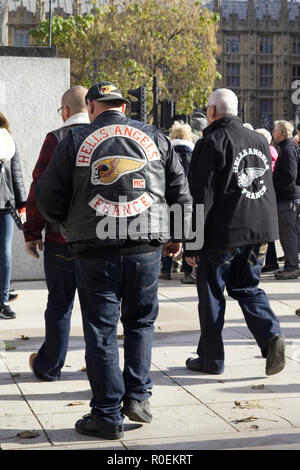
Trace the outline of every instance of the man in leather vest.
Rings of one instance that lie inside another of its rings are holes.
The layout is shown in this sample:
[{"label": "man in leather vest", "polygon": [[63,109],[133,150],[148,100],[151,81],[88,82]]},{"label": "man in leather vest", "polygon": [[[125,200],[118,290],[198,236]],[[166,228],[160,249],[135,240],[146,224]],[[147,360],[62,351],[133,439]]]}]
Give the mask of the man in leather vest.
[{"label": "man in leather vest", "polygon": [[43,250],[42,232],[45,228],[44,259],[44,268],[48,291],[48,301],[45,313],[45,340],[38,353],[31,354],[29,361],[30,366],[37,378],[46,381],[53,381],[59,379],[68,349],[71,316],[76,288],[74,257],[70,252],[68,246],[60,232],[59,224],[46,222],[44,218],[37,209],[35,198],[35,185],[46,169],[56,147],[68,133],[70,129],[88,123],[89,119],[85,102],[86,88],[81,86],[74,86],[65,92],[61,101],[61,106],[58,111],[62,118],[63,124],[60,128],[47,134],[41,149],[40,154],[33,172],[33,178],[26,206],[27,214],[27,221],[23,226],[23,231],[26,244],[26,251],[35,258],[39,257],[38,249]]},{"label": "man in leather vest", "polygon": [[[191,200],[187,181],[182,167],[169,139],[153,126],[126,118],[125,113],[126,101],[116,86],[109,82],[100,82],[91,87],[86,97],[91,124],[72,130],[70,135],[58,146],[47,170],[37,186],[36,194],[40,209],[48,221],[60,221],[65,236],[76,258],[78,290],[82,313],[86,350],[86,365],[93,396],[91,402],[91,414],[85,416],[76,423],[75,428],[80,433],[108,439],[122,438],[124,415],[134,421],[149,423],[152,418],[149,402],[152,386],[150,371],[153,330],[158,311],[157,287],[161,255],[161,245],[166,242],[164,252],[175,255],[180,251],[180,241],[172,230],[168,231],[168,217],[165,209],[175,204],[181,207],[188,206],[191,214]],[[124,334],[124,367],[122,372],[119,366],[117,329],[120,313]]]}]

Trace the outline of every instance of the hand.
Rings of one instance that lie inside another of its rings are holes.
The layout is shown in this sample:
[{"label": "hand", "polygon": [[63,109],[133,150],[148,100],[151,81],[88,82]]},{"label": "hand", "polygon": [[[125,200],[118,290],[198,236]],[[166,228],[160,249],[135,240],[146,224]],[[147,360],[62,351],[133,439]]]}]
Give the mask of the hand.
[{"label": "hand", "polygon": [[22,222],[23,225],[26,221],[26,208],[24,207],[22,208],[17,209],[18,214]]},{"label": "hand", "polygon": [[37,246],[41,252],[42,250],[43,252],[43,243],[42,239],[38,239],[33,241],[25,242],[26,247],[26,251],[32,256],[35,258],[39,258],[39,255],[37,251]]},{"label": "hand", "polygon": [[185,260],[189,266],[193,267],[197,267],[199,262],[199,256],[195,256],[197,257],[185,257]]},{"label": "hand", "polygon": [[176,257],[181,251],[182,247],[182,243],[178,243],[170,241],[163,246],[163,256],[165,256]]}]

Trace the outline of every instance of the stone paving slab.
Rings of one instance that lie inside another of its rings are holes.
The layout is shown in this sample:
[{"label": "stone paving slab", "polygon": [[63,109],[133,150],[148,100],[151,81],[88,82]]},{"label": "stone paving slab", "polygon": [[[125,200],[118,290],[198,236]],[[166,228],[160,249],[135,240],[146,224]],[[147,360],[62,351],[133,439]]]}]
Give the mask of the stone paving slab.
[{"label": "stone paving slab", "polygon": [[[47,294],[44,281],[15,283],[14,288],[19,292],[19,299],[13,303],[18,318],[12,321],[1,321],[0,328],[0,450],[107,450],[113,452],[151,450],[188,450],[236,449],[259,450],[300,449],[300,318],[294,315],[295,306],[300,307],[300,279],[292,282],[275,281],[271,276],[264,276],[261,286],[269,295],[272,307],[279,317],[286,340],[287,366],[281,373],[271,377],[265,376],[265,360],[246,326],[237,302],[227,298],[226,318],[223,335],[225,348],[226,365],[224,374],[213,376],[190,371],[185,366],[185,360],[195,355],[199,334],[196,287],[181,284],[177,274],[172,281],[161,281],[159,285],[160,312],[154,337],[151,373],[154,385],[151,401],[153,420],[151,424],[143,425],[125,419],[125,437],[118,441],[107,441],[80,435],[74,429],[75,421],[90,411],[89,402],[92,395],[85,371],[84,344],[79,304],[76,298],[73,314],[69,349],[61,379],[56,382],[43,382],[34,377],[28,366],[29,355],[40,347],[44,338],[44,320],[43,315]],[[25,430],[34,430],[40,434],[34,439],[22,439],[16,434]],[[119,342],[121,368],[123,359],[122,339]],[[119,323],[118,334],[122,334],[122,327]],[[30,338],[24,340],[21,335]]]},{"label": "stone paving slab", "polygon": [[[186,451],[191,454],[193,450],[199,451],[208,450],[300,450],[300,428],[294,429],[281,429],[269,431],[255,431],[223,434],[219,433],[202,436],[184,436],[180,438],[165,438],[163,442],[159,439],[153,439],[146,443],[141,440],[127,442],[127,446],[129,450],[155,450],[156,452],[169,450]],[[224,463],[224,457],[222,454],[222,462]],[[201,455],[200,453],[199,464],[201,461]]]}]

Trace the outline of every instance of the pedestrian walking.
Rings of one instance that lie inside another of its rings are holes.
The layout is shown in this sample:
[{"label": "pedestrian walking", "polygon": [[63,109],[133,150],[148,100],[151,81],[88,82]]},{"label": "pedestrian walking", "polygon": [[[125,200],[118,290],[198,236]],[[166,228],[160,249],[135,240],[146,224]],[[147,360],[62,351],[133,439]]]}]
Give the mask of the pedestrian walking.
[{"label": "pedestrian walking", "polygon": [[[174,149],[178,155],[186,176],[188,176],[191,158],[194,147],[194,134],[190,125],[181,121],[175,121],[172,126],[170,132],[169,137],[174,148]],[[159,278],[169,280],[171,279],[172,265],[181,265],[181,270],[184,274],[181,280],[182,283],[187,284],[196,284],[196,279],[193,273],[193,269],[186,263],[185,259],[182,259],[182,253],[175,260],[171,257],[167,256],[162,257],[162,269]]]},{"label": "pedestrian walking", "polygon": [[187,358],[186,365],[190,370],[212,374],[221,374],[224,370],[224,348],[222,336],[226,304],[224,292],[226,286],[228,295],[237,300],[243,312],[247,325],[254,337],[266,362],[266,374],[271,375],[280,372],[285,364],[284,350],[285,342],[281,332],[279,321],[271,308],[265,292],[258,288],[261,270],[268,242],[274,241],[278,236],[276,205],[275,195],[272,180],[271,159],[268,144],[265,137],[245,127],[238,116],[238,99],[230,89],[217,89],[209,96],[207,108],[207,118],[209,125],[204,131],[203,139],[197,142],[192,157],[189,180],[194,207],[198,204],[203,204],[205,213],[204,245],[200,252],[186,251],[187,261],[191,266],[197,267],[197,285],[199,302],[198,306],[201,332],[197,350],[197,358]]},{"label": "pedestrian walking", "polygon": [[[260,272],[264,273],[273,273],[278,271],[279,269],[275,244],[275,241],[268,243],[268,246],[265,259],[265,265]],[[268,142],[270,153],[272,160],[272,172],[274,172],[275,166],[276,161],[278,157],[278,153],[276,149],[272,144],[272,136],[268,130],[263,128],[259,128],[254,130],[259,133],[265,136]]]},{"label": "pedestrian walking", "polygon": [[284,270],[275,274],[275,279],[280,280],[284,280],[297,279],[300,275],[298,254],[300,249],[299,245],[300,237],[300,186],[297,181],[298,171],[298,164],[299,158],[296,145],[292,142],[292,138],[294,127],[290,122],[282,120],[274,123],[273,137],[275,142],[279,147],[279,154],[275,166],[273,181],[276,194],[279,226],[279,236],[284,254]]},{"label": "pedestrian walking", "polygon": [[[126,118],[125,111],[127,102],[115,84],[108,82],[101,82],[92,86],[86,96],[90,125],[71,130],[67,138],[58,145],[49,166],[37,185],[36,194],[40,209],[47,220],[61,223],[64,235],[76,257],[79,298],[82,312],[85,342],[87,372],[92,391],[91,413],[76,422],[75,428],[80,433],[108,439],[117,439],[123,436],[123,425],[124,415],[135,421],[149,423],[152,418],[149,401],[152,387],[150,372],[152,341],[155,320],[158,314],[157,286],[161,254],[161,244],[166,241],[165,252],[177,255],[181,248],[179,241],[169,234],[167,217],[158,217],[152,207],[190,204],[191,200],[187,181],[178,158],[169,140],[153,126]],[[124,369],[120,369],[118,352],[117,329],[119,317],[123,325],[124,337]]]},{"label": "pedestrian walking", "polygon": [[[35,196],[35,188],[37,183],[46,169],[52,157],[56,147],[68,134],[71,129],[89,123],[89,119],[85,102],[86,88],[81,86],[74,86],[64,93],[61,100],[61,105],[58,110],[63,122],[61,127],[48,133],[45,138],[33,172],[33,177],[26,206],[27,214],[27,220],[23,227],[26,251],[35,258],[39,258],[39,251],[43,251],[44,270],[48,292],[47,306],[45,312],[45,339],[38,352],[32,353],[29,358],[29,364],[36,377],[44,381],[54,381],[60,378],[62,368],[64,364],[68,348],[70,329],[71,317],[76,289],[76,280],[74,256],[70,251],[68,246],[60,231],[59,223],[48,223],[37,208]],[[42,233],[45,229],[45,240],[43,241]]]},{"label": "pedestrian walking", "polygon": [[14,220],[12,214],[15,210],[20,217],[24,222],[26,215],[25,210],[26,196],[20,160],[15,141],[11,135],[8,121],[4,115],[0,112],[0,318],[7,319],[12,319],[16,318],[16,314],[11,309],[8,303],[12,298],[10,292],[10,285],[12,265],[11,252],[14,224]]}]

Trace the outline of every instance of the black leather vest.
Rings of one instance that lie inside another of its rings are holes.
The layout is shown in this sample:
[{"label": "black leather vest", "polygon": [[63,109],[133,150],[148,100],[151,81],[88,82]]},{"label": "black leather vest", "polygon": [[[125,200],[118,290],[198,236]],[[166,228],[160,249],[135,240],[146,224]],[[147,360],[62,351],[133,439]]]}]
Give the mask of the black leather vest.
[{"label": "black leather vest", "polygon": [[[68,126],[62,127],[51,132],[56,138],[58,143],[62,141],[67,135],[69,133],[70,129],[81,124],[76,124]],[[56,223],[46,222],[45,226],[45,230],[48,232],[52,232],[59,233],[61,232],[60,224]]]},{"label": "black leather vest", "polygon": [[152,126],[128,119],[122,113],[114,112],[106,115],[105,119],[97,118],[91,125],[84,125],[70,131],[73,137],[76,155],[73,173],[73,193],[72,200],[68,214],[62,226],[62,231],[66,239],[70,242],[75,242],[81,240],[98,239],[98,245],[117,246],[126,239],[158,240],[162,242],[169,239],[167,208],[165,197],[165,161],[161,153],[168,150],[166,139],[159,137],[157,130]]}]

